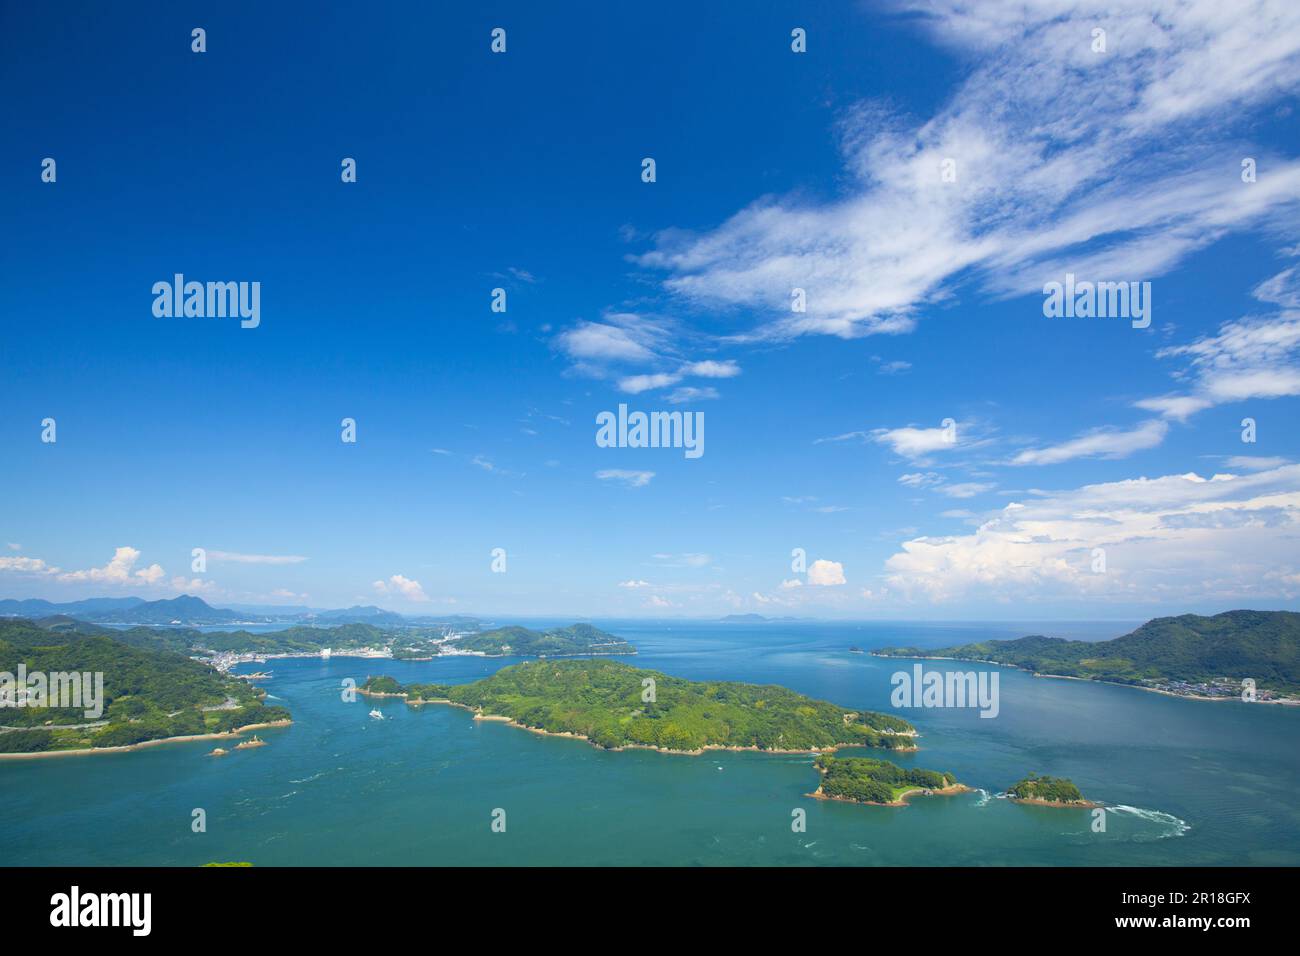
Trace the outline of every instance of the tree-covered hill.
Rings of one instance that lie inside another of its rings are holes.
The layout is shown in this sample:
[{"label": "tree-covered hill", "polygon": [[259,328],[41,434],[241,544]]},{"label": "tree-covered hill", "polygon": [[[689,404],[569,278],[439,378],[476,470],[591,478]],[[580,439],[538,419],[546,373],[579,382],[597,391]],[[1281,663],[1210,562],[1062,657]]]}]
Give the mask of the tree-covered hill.
[{"label": "tree-covered hill", "polygon": [[1235,610],[1212,616],[1187,615],[1154,619],[1122,637],[1100,642],[1073,641],[1040,636],[980,642],[934,650],[891,646],[874,652],[882,656],[933,657],[988,661],[1020,667],[1039,673],[1130,683],[1205,682],[1215,678],[1254,679],[1259,687],[1290,693],[1300,692],[1300,612]]},{"label": "tree-covered hill", "polygon": [[15,706],[0,709],[0,753],[115,746],[168,737],[226,731],[243,725],[287,718],[284,708],[263,706],[259,689],[173,651],[134,646],[112,637],[59,628],[47,629],[25,620],[0,620],[0,670],[15,679],[22,664],[28,673],[99,673],[103,675],[103,712],[98,718],[86,716],[86,709]]},{"label": "tree-covered hill", "polygon": [[956,786],[957,780],[951,773],[916,768],[904,769],[888,761],[878,759],[855,757],[839,757],[823,754],[817,758],[815,766],[823,776],[819,790],[821,795],[832,798],[864,803],[881,804],[895,804],[903,794],[915,789],[938,790]]},{"label": "tree-covered hill", "polygon": [[635,654],[635,648],[624,640],[588,624],[578,623],[565,627],[539,631],[517,626],[504,627],[462,638],[455,642],[455,648],[496,656],[503,655],[526,656],[558,656],[592,654]]}]

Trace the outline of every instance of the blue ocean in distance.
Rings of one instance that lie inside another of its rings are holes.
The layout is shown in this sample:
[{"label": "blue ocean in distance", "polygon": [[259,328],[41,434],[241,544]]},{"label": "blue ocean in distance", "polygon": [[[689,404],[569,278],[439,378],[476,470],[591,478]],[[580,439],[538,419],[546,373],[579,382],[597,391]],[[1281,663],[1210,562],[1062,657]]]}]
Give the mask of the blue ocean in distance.
[{"label": "blue ocean in distance", "polygon": [[[269,746],[210,759],[211,741],[162,745],[131,753],[0,763],[0,829],[9,865],[196,865],[212,861],[245,861],[260,865],[1300,865],[1300,707],[1177,699],[1124,687],[1037,678],[1016,670],[926,662],[926,666],[1000,670],[1000,715],[982,720],[976,710],[892,709],[890,676],[914,663],[849,653],[849,646],[939,646],[1035,633],[1099,640],[1130,631],[1136,622],[1047,624],[783,623],[750,624],[596,621],[641,650],[631,663],[687,678],[775,683],[849,707],[900,713],[922,733],[918,753],[891,756],[900,764],[952,771],[978,793],[916,799],[906,808],[865,807],[807,799],[818,780],[810,756],[715,752],[696,757],[639,751],[603,752],[582,741],[545,737],[493,722],[476,722],[462,709],[379,701],[387,720],[368,718],[373,701],[342,702],[341,680],[387,672],[402,681],[466,682],[517,661],[463,657],[408,662],[348,658],[273,660],[267,692],[294,713],[294,726],[261,732]],[[994,796],[1030,771],[1068,777],[1108,808],[1105,833],[1093,833],[1089,811],[1022,806]],[[191,832],[193,809],[206,810],[206,833]],[[790,829],[794,809],[806,810],[806,833]],[[506,833],[491,832],[496,809],[506,811]]]}]

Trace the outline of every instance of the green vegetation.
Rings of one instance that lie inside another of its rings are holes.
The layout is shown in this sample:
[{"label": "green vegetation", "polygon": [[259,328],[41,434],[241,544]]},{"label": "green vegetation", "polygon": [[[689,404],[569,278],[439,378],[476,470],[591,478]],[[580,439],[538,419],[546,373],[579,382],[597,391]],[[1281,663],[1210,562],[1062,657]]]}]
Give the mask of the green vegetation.
[{"label": "green vegetation", "polygon": [[263,706],[261,690],[170,650],[151,649],[75,629],[48,630],[24,619],[0,620],[0,671],[16,675],[23,664],[28,672],[103,673],[103,713],[97,718],[85,716],[86,707],[66,708],[16,706],[0,709],[0,753],[24,753],[127,745],[167,737],[223,732],[248,724],[287,719],[285,708]]},{"label": "green vegetation", "polygon": [[469,651],[475,651],[494,656],[530,656],[547,657],[595,654],[609,655],[634,654],[636,649],[626,641],[590,625],[580,623],[561,628],[556,628],[541,632],[518,626],[504,627],[466,637],[454,643],[456,648]]},{"label": "green vegetation", "polygon": [[851,757],[836,757],[824,754],[817,758],[815,765],[822,774],[821,793],[825,796],[865,803],[888,804],[897,802],[903,793],[916,789],[937,790],[956,785],[956,778],[950,773],[920,769],[904,769],[888,761],[878,759]]},{"label": "green vegetation", "polygon": [[807,697],[779,686],[726,682],[695,682],[609,660],[597,659],[534,662],[512,665],[483,680],[463,685],[414,684],[402,688],[410,701],[447,700],[493,715],[506,716],[523,725],[551,732],[583,735],[600,747],[645,746],[677,751],[697,751],[706,747],[736,747],[791,751],[822,750],[846,745],[898,750],[915,749],[911,724],[894,716],[846,708]]},{"label": "green vegetation", "polygon": [[884,648],[875,652],[881,656],[950,658],[987,661],[1019,667],[1039,673],[1145,685],[1212,683],[1217,678],[1254,679],[1259,687],[1300,694],[1300,612],[1236,610],[1209,617],[1193,615],[1153,619],[1126,636],[1103,642],[1074,641],[1038,636],[1005,641],[995,640],[933,650],[910,648]]},{"label": "green vegetation", "polygon": [[1082,803],[1086,802],[1077,786],[1070,780],[1063,778],[1056,778],[1030,773],[1026,778],[1021,780],[1007,791],[1014,798],[1024,800],[1040,800],[1061,803]]},{"label": "green vegetation", "polygon": [[378,677],[368,677],[361,688],[368,692],[378,694],[401,694],[406,692],[403,686],[392,677],[382,676]]}]

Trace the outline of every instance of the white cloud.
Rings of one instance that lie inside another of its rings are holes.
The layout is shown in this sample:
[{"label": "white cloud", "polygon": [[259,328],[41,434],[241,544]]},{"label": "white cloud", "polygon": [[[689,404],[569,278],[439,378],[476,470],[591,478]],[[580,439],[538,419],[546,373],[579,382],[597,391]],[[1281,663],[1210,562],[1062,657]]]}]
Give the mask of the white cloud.
[{"label": "white cloud", "polygon": [[289,555],[269,555],[247,554],[214,550],[209,550],[206,555],[210,561],[252,564],[283,565],[300,563],[307,560],[305,556]]},{"label": "white cloud", "polygon": [[[896,4],[958,53],[968,79],[933,115],[918,121],[893,114],[879,104],[864,104],[842,119],[840,133],[850,189],[831,201],[763,197],[704,234],[666,230],[639,263],[665,272],[664,287],[700,309],[758,310],[766,321],[742,339],[785,339],[813,333],[845,337],[911,331],[921,307],[950,298],[958,282],[970,277],[998,295],[1033,294],[1072,265],[1077,274],[1152,279],[1231,231],[1294,220],[1300,189],[1300,163],[1282,157],[1263,158],[1269,172],[1247,186],[1235,176],[1244,145],[1235,129],[1214,141],[1212,118],[1239,119],[1252,106],[1285,96],[1300,86],[1300,6],[1292,0],[1265,0],[1228,4],[1218,0],[1150,0],[1119,5],[1106,0],[1053,3],[1019,0],[905,0]],[[807,289],[807,312],[789,311],[789,289]],[[1091,51],[1093,28],[1107,31],[1107,53]],[[944,182],[940,172],[948,159],[956,162],[956,181]]]},{"label": "white cloud", "polygon": [[671,404],[680,404],[720,398],[719,393],[715,388],[708,386],[702,387],[684,386],[676,389],[664,396],[664,400]]},{"label": "white cloud", "polygon": [[958,446],[953,434],[944,428],[918,428],[910,427],[874,430],[871,434],[872,440],[890,447],[896,454],[909,459],[921,458],[933,452],[951,450]]},{"label": "white cloud", "polygon": [[22,548],[21,544],[11,542],[6,545],[10,550],[17,551],[21,550]]},{"label": "white cloud", "polygon": [[1186,345],[1165,348],[1156,353],[1159,358],[1182,358],[1188,362],[1188,369],[1180,376],[1190,380],[1191,390],[1186,394],[1172,394],[1140,400],[1135,405],[1181,421],[1198,411],[1217,405],[1256,398],[1265,399],[1300,395],[1300,266],[1293,266],[1260,283],[1252,293],[1257,300],[1283,307],[1273,314],[1249,316],[1223,323],[1215,334],[1203,337]]},{"label": "white cloud", "polygon": [[988,492],[996,487],[996,483],[972,482],[948,484],[938,488],[942,493],[953,498],[964,499],[973,497]]},{"label": "white cloud", "polygon": [[661,553],[653,554],[653,559],[662,567],[680,567],[699,568],[708,566],[713,560],[712,556],[706,553],[690,552],[681,554]]},{"label": "white cloud", "polygon": [[740,366],[733,360],[720,361],[710,360],[691,363],[683,367],[682,372],[687,375],[710,378],[729,378],[737,376],[741,373]]},{"label": "white cloud", "polygon": [[1154,419],[1142,423],[1127,431],[1110,428],[1099,428],[1057,445],[1022,451],[1012,458],[1010,465],[1051,465],[1079,458],[1119,459],[1138,451],[1156,447],[1164,440],[1169,426],[1163,421]]},{"label": "white cloud", "polygon": [[1259,456],[1229,456],[1225,461],[1225,465],[1230,468],[1252,471],[1256,471],[1274,469],[1289,464],[1289,460],[1281,457]]},{"label": "white cloud", "polygon": [[635,579],[624,581],[619,583],[619,588],[632,589],[640,589],[654,587],[651,583],[643,580]]},{"label": "white cloud", "polygon": [[643,322],[639,316],[623,313],[609,316],[607,322],[583,322],[559,335],[557,341],[561,349],[573,359],[586,362],[624,361],[647,362],[656,359],[656,348],[663,337],[663,331],[652,322]]},{"label": "white cloud", "polygon": [[652,471],[648,471],[617,469],[604,469],[596,472],[595,477],[600,480],[622,482],[625,486],[634,488],[647,486],[656,474]]},{"label": "white cloud", "polygon": [[788,590],[801,587],[803,586],[803,580],[796,578],[793,579],[783,580],[780,586],[783,590]]},{"label": "white cloud", "polygon": [[[1146,603],[1297,597],[1300,587],[1285,582],[1300,566],[1295,540],[1300,530],[1300,465],[1290,465],[1246,476],[1216,475],[1209,479],[1190,474],[1096,484],[1013,503],[969,534],[911,539],[886,561],[887,581],[894,590],[933,602],[969,595],[988,600],[1117,599]],[[1094,548],[1105,549],[1107,572],[1092,572]]]},{"label": "white cloud", "polygon": [[808,567],[807,576],[807,583],[811,586],[829,586],[844,585],[846,581],[841,563],[818,558]]},{"label": "white cloud", "polygon": [[[729,378],[740,374],[740,368],[733,360],[724,361],[706,360],[683,365],[676,372],[663,372],[636,374],[621,378],[618,383],[620,390],[634,394],[675,385],[687,377],[692,376],[710,378]],[[678,393],[695,393],[712,392],[708,397],[716,397],[717,391],[710,387],[706,389],[698,388],[689,388],[677,389]]]},{"label": "white cloud", "polygon": [[58,572],[58,568],[47,566],[43,559],[19,556],[12,557],[6,556],[0,556],[0,571],[23,573],[49,574]]},{"label": "white cloud", "polygon": [[622,378],[618,383],[620,390],[632,394],[638,394],[644,391],[660,388],[675,384],[681,380],[681,376],[677,374],[661,373],[641,374]]},{"label": "white cloud", "polygon": [[387,581],[378,580],[373,583],[374,590],[381,594],[399,596],[410,602],[427,602],[429,599],[419,582],[399,574],[394,574]]},{"label": "white cloud", "polygon": [[943,478],[940,474],[933,472],[917,472],[903,474],[897,479],[899,483],[914,488],[920,488],[933,487],[943,483]]},{"label": "white cloud", "polygon": [[116,548],[113,558],[103,567],[62,573],[59,580],[70,582],[89,582],[112,585],[153,585],[165,578],[165,571],[157,563],[137,570],[133,567],[141,555],[137,549],[127,546]]}]

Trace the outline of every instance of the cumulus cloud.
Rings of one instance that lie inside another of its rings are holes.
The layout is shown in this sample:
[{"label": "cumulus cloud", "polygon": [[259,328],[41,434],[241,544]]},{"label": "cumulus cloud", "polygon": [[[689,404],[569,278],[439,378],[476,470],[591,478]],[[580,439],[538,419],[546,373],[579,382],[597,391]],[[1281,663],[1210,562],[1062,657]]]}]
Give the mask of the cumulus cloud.
[{"label": "cumulus cloud", "polygon": [[138,569],[134,567],[141,554],[137,549],[127,546],[116,548],[113,558],[104,567],[67,572],[59,574],[59,580],[69,582],[90,582],[114,586],[133,585],[153,585],[164,579],[166,575],[162,567],[157,564]]},{"label": "cumulus cloud", "polygon": [[387,580],[378,580],[373,583],[374,590],[380,594],[397,596],[411,602],[427,602],[429,598],[418,581],[407,578],[400,574],[394,574]]},{"label": "cumulus cloud", "polygon": [[47,565],[43,559],[20,556],[0,556],[0,572],[5,571],[9,572],[43,574],[57,573],[59,569]]},{"label": "cumulus cloud", "polygon": [[823,559],[817,559],[809,566],[807,572],[807,583],[811,586],[829,586],[844,585],[846,581],[841,563]]},{"label": "cumulus cloud", "polygon": [[[1292,598],[1300,594],[1300,585],[1286,583],[1300,563],[1295,541],[1300,528],[1300,465],[1289,465],[1244,476],[1181,474],[1089,485],[1014,502],[967,534],[911,539],[886,561],[887,581],[894,591],[936,602],[968,595],[997,599],[1114,598],[1141,603]],[[1093,572],[1094,548],[1105,550],[1106,573]]]}]

